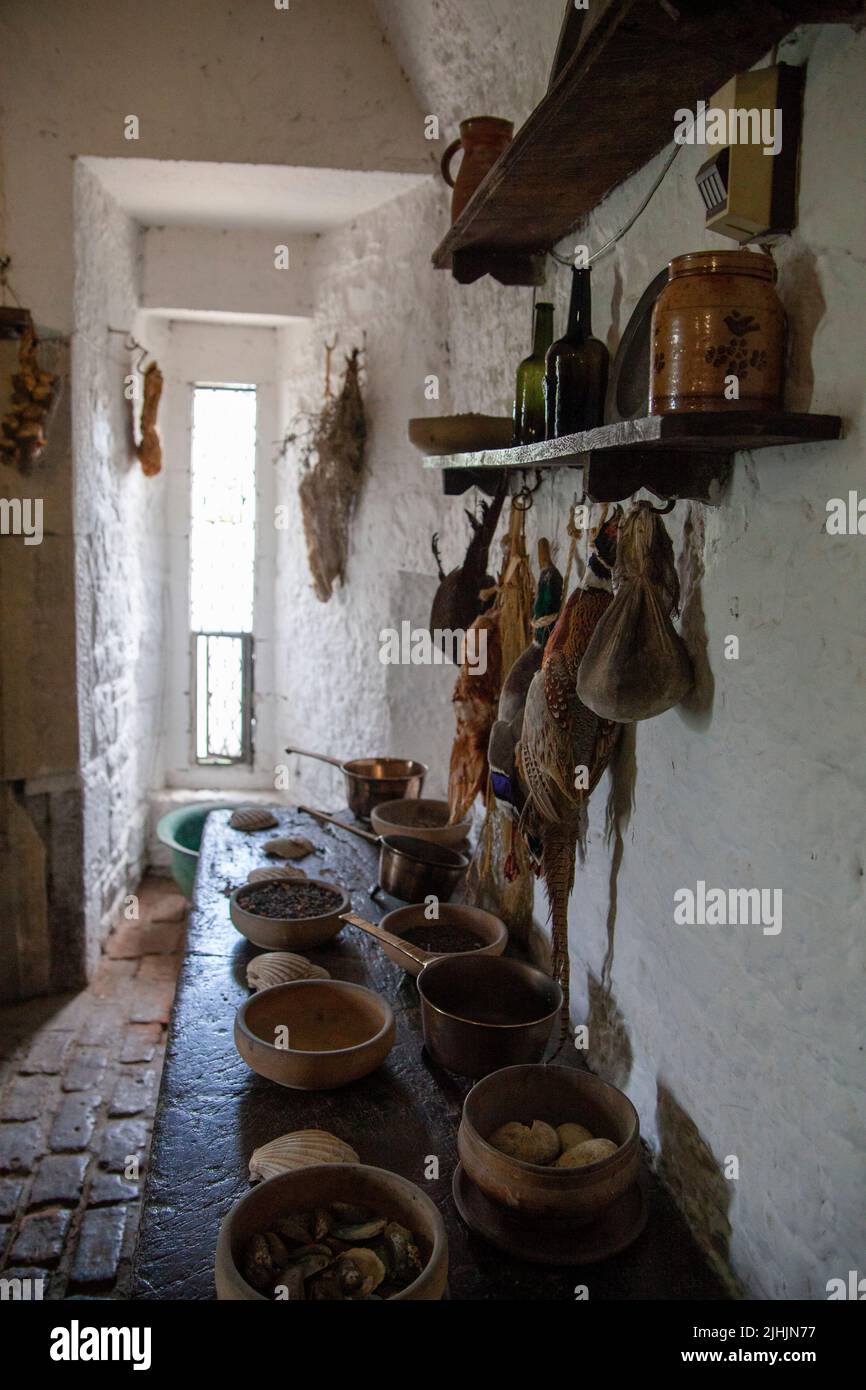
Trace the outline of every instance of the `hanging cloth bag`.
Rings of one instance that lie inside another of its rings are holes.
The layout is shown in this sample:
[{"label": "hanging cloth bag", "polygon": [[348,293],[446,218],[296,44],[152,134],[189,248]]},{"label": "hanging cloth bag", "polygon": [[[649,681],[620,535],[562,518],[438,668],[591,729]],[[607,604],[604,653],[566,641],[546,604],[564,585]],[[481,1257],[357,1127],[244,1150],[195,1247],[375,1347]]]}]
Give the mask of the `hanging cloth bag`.
[{"label": "hanging cloth bag", "polygon": [[578,671],[577,692],[582,702],[600,717],[624,724],[653,717],[679,703],[694,684],[694,670],[687,650],[671,621],[679,606],[679,585],[670,538],[658,512],[647,502],[641,502],[620,525],[615,574],[616,596],[597,624]]}]

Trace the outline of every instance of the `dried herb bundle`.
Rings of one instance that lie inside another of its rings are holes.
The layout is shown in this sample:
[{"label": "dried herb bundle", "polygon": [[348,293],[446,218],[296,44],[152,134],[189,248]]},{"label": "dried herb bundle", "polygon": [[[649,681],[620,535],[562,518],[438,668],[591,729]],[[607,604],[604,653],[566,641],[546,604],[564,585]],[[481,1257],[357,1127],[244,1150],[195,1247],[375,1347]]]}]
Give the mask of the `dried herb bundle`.
[{"label": "dried herb bundle", "polygon": [[328,397],[302,443],[302,476],[299,488],[302,517],[315,593],[320,601],[327,602],[332,594],[335,581],[344,582],[347,562],[349,525],[362,481],[367,430],[359,378],[359,349],[354,349],[346,359],[346,368],[341,389],[336,396]]},{"label": "dried herb bundle", "polygon": [[12,376],[11,404],[0,422],[0,457],[25,473],[37,462],[46,445],[45,424],[57,397],[59,382],[57,375],[41,369],[37,357],[38,340],[28,313],[24,311],[26,325],[21,338],[19,352],[19,371]]}]

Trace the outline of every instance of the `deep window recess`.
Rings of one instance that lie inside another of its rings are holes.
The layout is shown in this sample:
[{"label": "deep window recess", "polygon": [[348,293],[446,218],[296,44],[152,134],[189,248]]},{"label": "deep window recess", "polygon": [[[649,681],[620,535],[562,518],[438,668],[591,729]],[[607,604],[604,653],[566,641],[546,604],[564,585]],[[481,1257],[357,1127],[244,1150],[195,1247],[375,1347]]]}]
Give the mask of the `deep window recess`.
[{"label": "deep window recess", "polygon": [[255,565],[255,500],[256,389],[252,386],[195,386],[193,392],[191,471],[190,597],[194,753],[197,764],[251,764],[253,756],[253,636]]}]

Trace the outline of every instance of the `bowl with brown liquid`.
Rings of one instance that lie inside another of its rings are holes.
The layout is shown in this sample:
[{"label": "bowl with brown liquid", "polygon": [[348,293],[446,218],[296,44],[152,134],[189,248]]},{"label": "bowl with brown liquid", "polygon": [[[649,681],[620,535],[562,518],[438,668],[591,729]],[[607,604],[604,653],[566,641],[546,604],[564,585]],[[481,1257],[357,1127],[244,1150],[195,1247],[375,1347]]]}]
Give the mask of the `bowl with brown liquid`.
[{"label": "bowl with brown liquid", "polygon": [[251,996],[237,1011],[233,1034],[240,1057],[257,1073],[284,1086],[304,1090],[334,1089],[365,1076],[384,1062],[395,1040],[395,1019],[388,1001],[361,985],[334,979],[305,979],[269,987]]}]

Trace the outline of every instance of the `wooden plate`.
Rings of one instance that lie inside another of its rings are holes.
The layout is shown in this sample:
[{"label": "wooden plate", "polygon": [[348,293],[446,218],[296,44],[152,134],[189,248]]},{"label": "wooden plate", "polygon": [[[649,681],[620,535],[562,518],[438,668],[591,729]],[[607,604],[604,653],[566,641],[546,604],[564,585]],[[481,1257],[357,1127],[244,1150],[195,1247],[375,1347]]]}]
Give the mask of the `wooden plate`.
[{"label": "wooden plate", "polygon": [[502,417],[471,413],[438,417],[417,417],[410,419],[408,430],[410,442],[421,452],[429,457],[511,447],[513,443],[513,422],[510,416]]},{"label": "wooden plate", "polygon": [[570,1228],[554,1223],[539,1225],[526,1217],[515,1218],[491,1200],[466,1176],[462,1163],[458,1163],[452,1182],[453,1197],[459,1214],[469,1228],[507,1254],[533,1263],[549,1265],[586,1265],[599,1262],[620,1253],[635,1241],[645,1228],[648,1217],[648,1182],[645,1172],[641,1171],[638,1181],[594,1223]]}]

